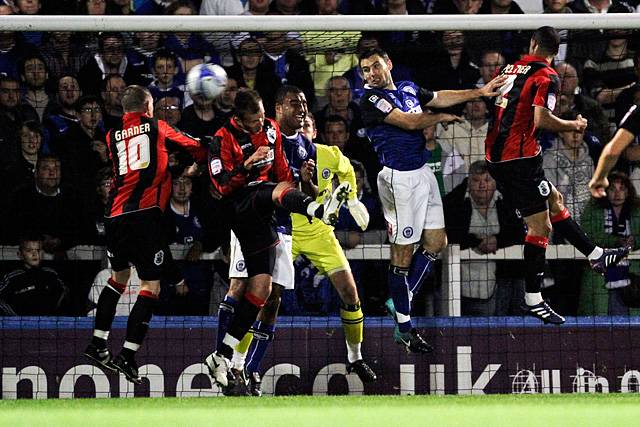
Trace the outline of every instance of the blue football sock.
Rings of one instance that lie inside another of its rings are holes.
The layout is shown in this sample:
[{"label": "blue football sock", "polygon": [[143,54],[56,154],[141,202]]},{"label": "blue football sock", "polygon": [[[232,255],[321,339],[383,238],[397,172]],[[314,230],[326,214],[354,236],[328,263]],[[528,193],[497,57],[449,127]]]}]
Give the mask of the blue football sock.
[{"label": "blue football sock", "polygon": [[253,331],[254,335],[254,339],[248,353],[247,357],[248,361],[246,365],[247,372],[251,373],[254,372],[259,372],[260,365],[266,353],[268,347],[274,337],[275,325],[269,325],[259,321],[254,326]]},{"label": "blue football sock", "polygon": [[238,303],[234,298],[229,296],[225,296],[224,300],[220,304],[218,312],[218,325],[216,341],[216,348],[220,347],[229,327],[234,316],[234,313]]},{"label": "blue football sock", "polygon": [[408,268],[399,267],[391,265],[389,267],[388,279],[389,289],[395,307],[396,315],[396,321],[401,333],[409,332],[412,327],[410,316],[411,302],[407,280],[409,272]]},{"label": "blue football sock", "polygon": [[422,284],[433,268],[433,266],[437,258],[437,254],[433,254],[420,247],[413,255],[411,264],[408,275],[407,280],[411,293],[415,295],[418,291]]}]

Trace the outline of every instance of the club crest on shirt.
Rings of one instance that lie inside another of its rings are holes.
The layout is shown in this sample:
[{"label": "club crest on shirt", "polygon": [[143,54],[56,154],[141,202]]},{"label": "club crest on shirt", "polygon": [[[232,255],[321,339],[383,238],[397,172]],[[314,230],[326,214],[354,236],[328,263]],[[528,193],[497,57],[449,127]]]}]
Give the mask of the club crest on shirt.
[{"label": "club crest on shirt", "polygon": [[330,173],[331,173],[329,169],[328,168],[324,168],[322,171],[322,175],[323,179],[329,179],[330,177]]},{"label": "club crest on shirt", "polygon": [[546,181],[541,181],[538,186],[538,189],[541,196],[546,197],[550,194],[550,187],[548,182]]},{"label": "club crest on shirt", "polygon": [[412,227],[405,227],[402,232],[404,237],[406,238],[410,238],[413,234],[413,230]]},{"label": "club crest on shirt", "polygon": [[163,250],[159,250],[154,256],[154,261],[153,261],[156,266],[159,266],[163,264],[164,256],[164,252]]},{"label": "club crest on shirt", "polygon": [[269,127],[266,131],[266,135],[268,140],[271,144],[275,143],[277,136],[277,134],[275,128],[271,127]]},{"label": "club crest on shirt", "polygon": [[403,92],[409,93],[415,96],[416,96],[416,91],[414,87],[410,86],[404,86],[402,89]]},{"label": "club crest on shirt", "polygon": [[246,267],[245,262],[244,260],[239,260],[236,264],[236,270],[240,272],[244,271]]},{"label": "club crest on shirt", "polygon": [[301,146],[298,146],[298,150],[297,148],[299,158],[303,160],[305,160],[306,159],[308,154],[305,148]]}]

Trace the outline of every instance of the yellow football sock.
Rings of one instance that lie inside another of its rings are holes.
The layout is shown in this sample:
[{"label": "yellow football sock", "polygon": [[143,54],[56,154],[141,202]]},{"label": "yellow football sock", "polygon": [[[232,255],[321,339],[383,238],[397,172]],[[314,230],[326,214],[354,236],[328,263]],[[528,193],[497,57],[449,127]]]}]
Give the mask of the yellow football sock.
[{"label": "yellow football sock", "polygon": [[235,350],[240,353],[245,354],[246,354],[250,346],[253,339],[253,329],[250,329],[245,335],[241,341],[236,345]]},{"label": "yellow football sock", "polygon": [[343,306],[340,311],[341,318],[345,335],[346,341],[351,344],[357,344],[363,342],[363,325],[364,317],[359,303],[355,304],[356,305]]}]

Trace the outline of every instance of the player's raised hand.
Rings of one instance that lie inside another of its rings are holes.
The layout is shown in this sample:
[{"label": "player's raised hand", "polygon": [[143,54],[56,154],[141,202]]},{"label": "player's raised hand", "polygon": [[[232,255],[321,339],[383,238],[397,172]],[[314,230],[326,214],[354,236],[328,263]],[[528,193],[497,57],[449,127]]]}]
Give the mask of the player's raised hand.
[{"label": "player's raised hand", "polygon": [[302,182],[311,182],[315,169],[315,163],[313,159],[308,159],[308,160],[302,163],[300,171],[300,178]]},{"label": "player's raised hand", "polygon": [[586,118],[584,118],[579,114],[578,114],[575,120],[576,126],[576,131],[580,132],[584,132],[587,126],[588,122]]},{"label": "player's raised hand", "polygon": [[489,82],[479,89],[480,96],[488,97],[492,97],[500,95],[499,88],[504,85],[507,81],[509,77],[506,75],[498,75]]},{"label": "player's raised hand", "polygon": [[268,158],[272,149],[268,146],[261,146],[256,149],[256,151],[244,162],[245,168],[250,169],[254,164],[262,161]]},{"label": "player's raised hand", "polygon": [[609,185],[608,178],[598,179],[592,178],[588,185],[591,193],[594,198],[601,198],[606,197],[606,190]]}]

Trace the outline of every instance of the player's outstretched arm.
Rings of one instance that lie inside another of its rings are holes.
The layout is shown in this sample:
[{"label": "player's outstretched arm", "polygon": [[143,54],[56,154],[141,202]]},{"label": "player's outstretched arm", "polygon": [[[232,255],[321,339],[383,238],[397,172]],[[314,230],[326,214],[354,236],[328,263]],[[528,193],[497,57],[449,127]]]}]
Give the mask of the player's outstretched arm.
[{"label": "player's outstretched arm", "polygon": [[617,162],[621,154],[634,139],[634,134],[621,127],[616,133],[613,138],[604,148],[600,156],[596,169],[592,178],[589,183],[589,189],[594,198],[600,198],[606,196],[606,189],[609,184],[607,178],[608,174],[613,168]]},{"label": "player's outstretched arm", "polygon": [[481,88],[476,89],[456,90],[443,90],[435,92],[436,96],[426,105],[430,107],[443,108],[462,103],[480,97],[492,97],[500,94],[498,90],[507,80],[507,75],[500,75],[493,79]]},{"label": "player's outstretched arm", "polygon": [[403,112],[396,108],[394,109],[385,117],[384,122],[401,128],[407,130],[419,130],[438,123],[442,123],[459,122],[464,120],[460,117],[452,114],[423,112],[418,114]]},{"label": "player's outstretched arm", "polygon": [[553,132],[575,131],[582,132],[586,129],[588,121],[579,114],[575,120],[567,120],[561,119],[556,116],[547,108],[535,105],[534,108],[534,124],[537,129],[544,129]]}]

